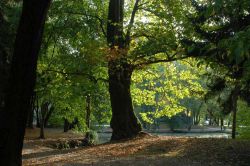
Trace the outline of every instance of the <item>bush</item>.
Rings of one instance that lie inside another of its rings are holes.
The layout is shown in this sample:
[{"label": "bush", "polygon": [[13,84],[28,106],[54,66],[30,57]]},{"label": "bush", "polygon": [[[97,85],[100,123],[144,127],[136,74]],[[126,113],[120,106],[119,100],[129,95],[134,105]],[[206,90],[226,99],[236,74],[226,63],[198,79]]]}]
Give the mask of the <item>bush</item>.
[{"label": "bush", "polygon": [[237,131],[239,134],[238,138],[250,139],[250,108],[247,104],[247,103],[240,100],[238,102],[237,122]]},{"label": "bush", "polygon": [[85,137],[83,141],[83,145],[85,146],[94,145],[98,143],[99,141],[98,133],[96,131],[92,130],[91,130],[87,132],[86,131]]},{"label": "bush", "polygon": [[54,148],[62,150],[63,149],[68,149],[75,148],[83,146],[81,141],[79,140],[58,140],[58,142],[54,144],[51,145],[54,147]]}]

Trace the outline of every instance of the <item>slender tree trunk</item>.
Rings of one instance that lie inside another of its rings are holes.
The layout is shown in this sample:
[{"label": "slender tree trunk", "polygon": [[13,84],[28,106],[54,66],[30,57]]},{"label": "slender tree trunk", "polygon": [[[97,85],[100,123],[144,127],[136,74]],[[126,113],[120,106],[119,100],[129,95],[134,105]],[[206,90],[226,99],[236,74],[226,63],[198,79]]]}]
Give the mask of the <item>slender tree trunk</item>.
[{"label": "slender tree trunk", "polygon": [[64,132],[66,132],[70,129],[69,128],[70,123],[69,122],[65,117],[64,122]]},{"label": "slender tree trunk", "polygon": [[28,111],[30,108],[30,101],[33,91],[35,85],[36,77],[36,69],[38,53],[40,48],[44,24],[47,12],[51,0],[23,0],[23,8],[22,15],[20,21],[16,38],[14,51],[11,70],[10,77],[8,84],[6,97],[5,102],[4,110],[0,114],[0,131],[1,135],[0,140],[0,166],[18,166],[22,164],[21,157],[25,127],[27,123],[27,119]]},{"label": "slender tree trunk", "polygon": [[40,128],[40,124],[39,111],[39,104],[38,97],[36,94],[36,110],[35,108],[36,112],[36,127],[39,128]]},{"label": "slender tree trunk", "polygon": [[200,122],[200,115],[201,109],[203,105],[203,103],[201,103],[197,111],[194,111],[195,120],[194,125],[198,125]]},{"label": "slender tree trunk", "polygon": [[40,126],[40,134],[39,138],[41,139],[45,139],[44,129],[44,125],[43,121],[41,121]]},{"label": "slender tree trunk", "polygon": [[34,111],[33,106],[29,113],[28,118],[28,120],[27,127],[33,129],[34,128],[33,123]]},{"label": "slender tree trunk", "polygon": [[232,139],[235,139],[236,137],[236,122],[237,106],[237,102],[240,91],[240,86],[238,85],[236,85],[235,88],[232,93],[230,97],[231,97],[231,102],[233,117],[232,132]]},{"label": "slender tree trunk", "polygon": [[27,127],[32,129],[33,127],[33,119],[34,115],[35,101],[35,96],[33,93],[31,100],[31,104],[30,109],[28,114],[28,118]]},{"label": "slender tree trunk", "polygon": [[[136,136],[141,130],[141,126],[138,122],[133,110],[131,95],[130,91],[131,77],[133,70],[131,66],[129,65],[127,57],[127,52],[129,48],[129,32],[125,40],[123,34],[123,20],[124,4],[124,0],[110,0],[109,5],[108,21],[107,32],[107,41],[110,48],[110,55],[108,58],[109,63],[108,67],[109,73],[109,90],[111,102],[112,112],[111,127],[113,130],[111,140],[116,140],[130,138]],[[131,25],[133,22],[131,20]]]},{"label": "slender tree trunk", "polygon": [[236,117],[237,111],[236,107],[231,108],[233,109],[233,118],[232,131],[232,139],[235,139],[236,137]]},{"label": "slender tree trunk", "polygon": [[221,132],[224,128],[224,119],[222,117],[220,121],[221,123],[220,122],[221,127]]},{"label": "slender tree trunk", "polygon": [[47,116],[49,107],[49,102],[44,102],[46,103],[43,103],[41,107],[40,118],[40,134],[39,138],[41,139],[45,139],[44,129],[45,121],[45,117]]},{"label": "slender tree trunk", "polygon": [[44,126],[45,128],[48,127],[48,122],[54,110],[54,108],[52,105],[48,111],[48,113],[47,113],[45,118],[44,121]]},{"label": "slender tree trunk", "polygon": [[90,128],[90,118],[91,110],[90,106],[91,102],[90,104],[91,100],[91,96],[88,94],[86,97],[86,125],[89,130]]},{"label": "slender tree trunk", "polygon": [[86,97],[86,120],[85,118],[86,122],[86,125],[88,129],[88,131],[86,132],[84,140],[83,140],[85,145],[89,145],[91,144],[90,135],[90,130],[89,132],[90,128],[90,122],[91,106],[91,97],[89,93]]},{"label": "slender tree trunk", "polygon": [[186,111],[187,125],[187,130],[190,131],[191,129],[191,127],[193,123],[192,120],[193,122],[193,118],[190,117],[190,114],[191,112],[188,108]]},{"label": "slender tree trunk", "polygon": [[40,128],[40,124],[39,113],[39,108],[36,108],[36,127],[39,128]]},{"label": "slender tree trunk", "polygon": [[[228,129],[230,126],[230,122],[231,124],[230,119],[229,117],[227,125]],[[231,118],[231,115],[230,116]]]}]

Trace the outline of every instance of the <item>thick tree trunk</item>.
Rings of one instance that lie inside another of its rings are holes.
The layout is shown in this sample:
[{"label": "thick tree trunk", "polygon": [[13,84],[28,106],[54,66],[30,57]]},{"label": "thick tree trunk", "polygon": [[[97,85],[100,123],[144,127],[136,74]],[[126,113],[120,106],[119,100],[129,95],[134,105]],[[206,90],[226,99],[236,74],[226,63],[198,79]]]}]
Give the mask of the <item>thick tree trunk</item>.
[{"label": "thick tree trunk", "polygon": [[[129,30],[124,39],[123,25],[124,5],[124,0],[110,0],[109,5],[108,21],[107,30],[107,41],[110,48],[110,57],[108,57],[109,64],[108,68],[109,72],[109,90],[111,102],[112,112],[111,127],[113,130],[111,140],[116,140],[130,138],[136,136],[141,130],[141,126],[138,122],[133,110],[132,101],[130,91],[131,77],[133,70],[131,66],[129,65],[127,57],[127,52],[129,48]],[[133,22],[133,17],[130,21],[131,25]],[[138,5],[138,1],[136,1],[136,5]],[[136,10],[132,12],[135,14]]]},{"label": "thick tree trunk", "polygon": [[4,10],[4,8],[9,8],[7,7],[8,2],[2,0],[0,6],[0,81],[0,103],[1,103],[5,100],[2,98],[5,94],[5,90],[8,79],[10,67],[9,60],[11,57],[12,48],[11,50],[10,48],[13,44],[14,35],[12,29],[13,29],[11,24],[7,16],[5,15],[9,15],[7,11]]},{"label": "thick tree trunk", "polygon": [[133,109],[131,96],[130,89],[132,70],[128,65],[124,65],[117,68],[116,65],[110,64],[109,71],[109,90],[111,102],[112,110],[111,128],[113,129],[112,138],[110,139],[115,140],[130,138],[136,136],[142,129],[134,113]]},{"label": "thick tree trunk", "polygon": [[0,131],[1,135],[0,138],[0,166],[18,166],[22,164],[21,155],[26,124],[27,124],[27,119],[28,111],[30,108],[30,101],[33,91],[35,85],[36,75],[36,69],[38,53],[40,48],[42,36],[43,28],[46,16],[47,11],[51,0],[23,0],[23,9],[21,18],[16,38],[14,51],[11,70],[10,77],[8,84],[6,97],[5,102],[4,110],[0,114]]},{"label": "thick tree trunk", "polygon": [[[4,107],[6,91],[6,89],[9,73],[10,68],[10,64],[8,62],[8,57],[10,56],[10,52],[8,51],[7,51],[6,47],[9,47],[11,44],[5,41],[10,41],[8,40],[12,39],[12,36],[8,31],[9,28],[6,28],[7,21],[6,20],[4,17],[4,14],[0,5],[0,30],[1,28],[0,35],[0,112],[3,111]],[[7,39],[5,38],[8,37]]]}]

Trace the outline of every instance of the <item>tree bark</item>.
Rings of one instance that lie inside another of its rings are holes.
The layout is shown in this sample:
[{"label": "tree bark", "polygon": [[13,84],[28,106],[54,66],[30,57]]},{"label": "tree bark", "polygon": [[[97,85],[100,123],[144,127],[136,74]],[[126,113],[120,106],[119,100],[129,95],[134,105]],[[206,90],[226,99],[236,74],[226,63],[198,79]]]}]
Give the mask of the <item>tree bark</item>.
[{"label": "tree bark", "polygon": [[27,127],[33,129],[34,128],[33,123],[33,121],[34,111],[33,106],[28,114],[28,118]]},{"label": "tree bark", "polygon": [[39,111],[39,104],[38,97],[36,94],[36,110],[35,108],[36,112],[36,127],[39,128],[40,128],[40,124]]},{"label": "tree bark", "polygon": [[232,131],[232,139],[235,139],[236,137],[236,118],[237,110],[235,105],[232,109],[233,109],[233,118]]},{"label": "tree bark", "polygon": [[36,78],[36,72],[37,60],[41,42],[44,24],[48,8],[51,0],[23,0],[23,7],[22,14],[19,25],[15,43],[11,71],[6,94],[4,110],[0,114],[0,134],[1,132],[0,141],[0,166],[18,166],[22,164],[21,155],[26,124],[27,124],[27,119],[28,111],[30,108],[30,100],[34,89]]},{"label": "tree bark", "polygon": [[111,128],[113,129],[112,137],[111,140],[116,140],[130,138],[136,136],[142,129],[134,113],[133,109],[131,96],[130,89],[132,70],[129,66],[124,65],[118,69],[115,64],[114,66],[110,67],[109,70],[109,90],[111,102],[112,110]]},{"label": "tree bark", "polygon": [[[108,57],[109,83],[109,90],[111,102],[112,112],[111,127],[113,130],[111,140],[117,140],[129,138],[136,136],[142,129],[134,113],[130,91],[131,77],[133,70],[132,66],[128,62],[127,56],[129,47],[129,36],[124,40],[123,24],[124,4],[124,0],[110,0],[109,5],[108,21],[107,30],[107,39],[108,45],[110,49],[110,56]],[[131,17],[130,25],[131,23],[132,25],[134,17]],[[126,34],[130,36],[129,32]],[[133,14],[134,15],[136,11],[134,11]],[[137,3],[134,5],[138,5],[138,2]]]},{"label": "tree bark", "polygon": [[52,105],[48,111],[48,113],[47,113],[45,118],[44,121],[44,126],[45,128],[48,127],[48,122],[54,110],[54,108]]},{"label": "tree bark", "polygon": [[10,26],[7,21],[4,17],[2,6],[0,6],[0,112],[3,111],[4,107],[6,91],[6,88],[9,75],[10,65],[8,61],[8,60],[10,56],[10,50],[6,49],[8,48],[12,45],[12,44],[13,43],[8,41],[12,41],[13,36],[9,31],[10,28],[8,27]]},{"label": "tree bark", "polygon": [[44,102],[46,103],[43,103],[41,107],[40,118],[40,134],[39,138],[41,139],[45,139],[44,129],[45,123],[45,119],[48,113],[49,106],[49,102]]},{"label": "tree bark", "polygon": [[86,97],[86,120],[85,118],[86,122],[86,125],[88,129],[88,130],[85,135],[85,137],[83,141],[85,145],[89,145],[91,144],[90,131],[90,122],[91,106],[91,97],[89,93]]},{"label": "tree bark", "polygon": [[240,91],[240,86],[238,85],[236,85],[234,90],[232,92],[230,96],[231,100],[231,102],[233,117],[232,132],[232,139],[235,139],[236,137],[236,122],[237,106],[237,102]]},{"label": "tree bark", "polygon": [[64,132],[67,132],[69,129],[70,124],[68,120],[65,118],[64,121]]},{"label": "tree bark", "polygon": [[222,117],[220,120],[221,124],[220,122],[221,130],[221,131],[224,130],[224,119]]},{"label": "tree bark", "polygon": [[44,128],[44,126],[43,121],[40,125],[40,134],[39,138],[41,139],[45,139]]},{"label": "tree bark", "polygon": [[36,127],[39,128],[40,128],[40,124],[39,113],[39,108],[37,106],[36,111]]},{"label": "tree bark", "polygon": [[31,104],[30,109],[28,113],[27,127],[33,129],[33,119],[34,115],[35,101],[35,95],[33,94],[31,98]]},{"label": "tree bark", "polygon": [[90,106],[91,98],[89,94],[86,96],[86,125],[89,130],[90,128],[90,118],[91,110]]}]

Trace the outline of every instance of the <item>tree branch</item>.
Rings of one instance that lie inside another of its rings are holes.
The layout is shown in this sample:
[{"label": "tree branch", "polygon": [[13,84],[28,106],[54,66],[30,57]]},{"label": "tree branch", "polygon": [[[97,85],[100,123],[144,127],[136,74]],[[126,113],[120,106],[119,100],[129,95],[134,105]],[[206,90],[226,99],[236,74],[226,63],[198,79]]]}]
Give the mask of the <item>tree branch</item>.
[{"label": "tree branch", "polygon": [[[191,57],[195,57],[191,55],[187,55],[185,56],[176,58],[178,57],[173,58],[174,57],[172,56],[171,56],[172,58],[169,59],[170,58],[165,59],[151,60],[136,64],[134,66],[135,70],[136,68],[140,68],[141,66],[154,64],[158,63],[169,62],[180,60],[181,60]],[[176,56],[176,53],[175,54]]]},{"label": "tree branch", "polygon": [[130,40],[131,30],[133,26],[136,13],[138,9],[138,7],[140,0],[136,0],[135,5],[134,5],[130,20],[128,27],[128,28],[125,39],[126,46],[128,46],[130,42]]},{"label": "tree branch", "polygon": [[98,16],[97,15],[93,15],[81,12],[66,11],[64,13],[76,15],[81,15],[94,18],[98,20],[99,21],[101,30],[104,36],[107,37],[107,34],[104,27],[104,20]]},{"label": "tree branch", "polygon": [[45,72],[51,72],[58,73],[64,75],[72,75],[81,76],[85,76],[91,81],[95,83],[97,83],[99,81],[108,82],[108,80],[103,78],[97,78],[92,75],[87,73],[80,72],[76,71],[78,72],[65,72],[57,70],[50,69],[46,69],[48,70],[45,70]]}]

